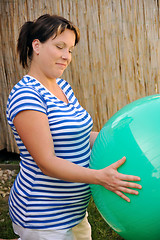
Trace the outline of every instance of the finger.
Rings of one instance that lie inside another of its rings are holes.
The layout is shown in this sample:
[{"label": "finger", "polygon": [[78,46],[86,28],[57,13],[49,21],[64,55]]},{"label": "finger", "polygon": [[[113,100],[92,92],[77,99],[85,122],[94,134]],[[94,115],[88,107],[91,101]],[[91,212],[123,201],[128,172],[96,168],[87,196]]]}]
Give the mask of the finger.
[{"label": "finger", "polygon": [[123,181],[122,180],[120,184],[122,187],[131,188],[135,188],[142,189],[142,186],[140,184],[129,182]]},{"label": "finger", "polygon": [[119,191],[121,191],[125,193],[136,195],[140,194],[139,193],[138,191],[131,189],[123,187],[121,187],[120,186]]},{"label": "finger", "polygon": [[123,163],[124,165],[125,160],[126,162],[126,157],[123,157],[123,158],[112,164],[111,166],[115,169],[119,168]]},{"label": "finger", "polygon": [[128,202],[130,202],[130,199],[124,194],[120,191],[115,191],[115,193],[123,199]]},{"label": "finger", "polygon": [[129,181],[140,181],[141,180],[140,177],[132,175],[128,175],[120,173],[119,174],[119,179]]}]

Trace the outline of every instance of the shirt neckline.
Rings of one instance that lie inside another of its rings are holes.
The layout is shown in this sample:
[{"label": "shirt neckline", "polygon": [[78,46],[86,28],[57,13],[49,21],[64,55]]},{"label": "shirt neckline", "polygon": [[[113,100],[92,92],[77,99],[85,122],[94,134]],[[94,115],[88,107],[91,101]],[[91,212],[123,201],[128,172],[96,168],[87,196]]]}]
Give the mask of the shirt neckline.
[{"label": "shirt neckline", "polygon": [[28,75],[23,76],[25,77],[29,77],[29,78],[34,80],[43,88],[48,92],[50,92],[48,93],[58,101],[64,104],[65,105],[69,105],[70,103],[70,102],[66,94],[63,90],[59,84],[59,80],[61,80],[61,78],[56,78],[56,82],[62,91],[66,98],[68,102],[68,103],[65,102],[61,100],[57,97],[51,92],[39,81],[34,77],[31,77],[33,76],[26,74]]}]

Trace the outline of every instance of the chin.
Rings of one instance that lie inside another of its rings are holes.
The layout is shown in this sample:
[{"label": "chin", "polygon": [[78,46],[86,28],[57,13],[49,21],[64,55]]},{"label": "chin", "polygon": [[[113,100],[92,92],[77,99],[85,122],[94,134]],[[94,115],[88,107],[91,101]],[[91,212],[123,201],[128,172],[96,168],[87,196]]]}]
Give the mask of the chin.
[{"label": "chin", "polygon": [[61,78],[64,72],[65,71],[62,71],[56,75],[56,78]]},{"label": "chin", "polygon": [[47,78],[52,79],[61,78],[61,77],[63,73],[63,72],[55,74],[51,74],[49,75],[48,73]]}]

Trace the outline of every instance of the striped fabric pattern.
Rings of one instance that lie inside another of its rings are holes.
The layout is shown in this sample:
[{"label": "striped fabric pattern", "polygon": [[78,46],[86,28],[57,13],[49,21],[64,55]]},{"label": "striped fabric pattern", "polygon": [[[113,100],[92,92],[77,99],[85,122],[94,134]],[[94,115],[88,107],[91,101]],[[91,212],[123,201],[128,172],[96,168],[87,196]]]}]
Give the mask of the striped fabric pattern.
[{"label": "striped fabric pattern", "polygon": [[63,79],[57,79],[57,83],[68,99],[68,104],[61,101],[45,88],[39,81],[28,75],[25,75],[21,81],[14,86],[9,96],[7,104],[7,120],[11,127],[20,151],[20,156],[21,160],[20,165],[20,171],[16,178],[10,193],[9,202],[9,210],[12,221],[16,224],[26,228],[39,229],[62,229],[71,228],[80,222],[84,217],[91,195],[89,185],[82,183],[73,183],[50,177],[43,174],[25,147],[18,134],[13,124],[13,119],[20,111],[27,110],[32,110],[39,111],[47,115],[48,117],[50,129],[52,135],[54,146],[56,156],[67,160],[76,164],[87,168],[89,167],[90,149],[89,138],[93,123],[90,115],[80,105],[72,90],[71,86]]}]

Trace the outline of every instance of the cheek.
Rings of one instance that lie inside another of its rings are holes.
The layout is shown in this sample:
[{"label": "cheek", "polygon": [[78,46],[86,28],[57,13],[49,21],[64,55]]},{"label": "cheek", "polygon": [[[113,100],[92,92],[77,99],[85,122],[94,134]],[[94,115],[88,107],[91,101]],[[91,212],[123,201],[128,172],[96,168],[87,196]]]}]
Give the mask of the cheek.
[{"label": "cheek", "polygon": [[72,59],[72,55],[71,54],[68,60],[68,65],[70,63]]},{"label": "cheek", "polygon": [[50,65],[51,66],[57,61],[58,57],[56,53],[48,52],[45,57],[44,60],[44,64]]}]

